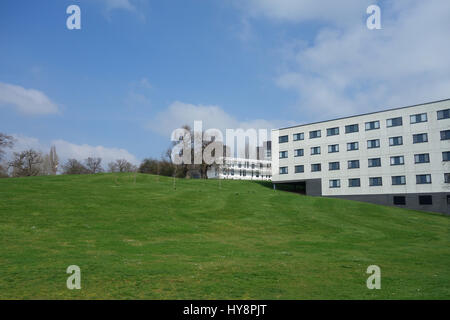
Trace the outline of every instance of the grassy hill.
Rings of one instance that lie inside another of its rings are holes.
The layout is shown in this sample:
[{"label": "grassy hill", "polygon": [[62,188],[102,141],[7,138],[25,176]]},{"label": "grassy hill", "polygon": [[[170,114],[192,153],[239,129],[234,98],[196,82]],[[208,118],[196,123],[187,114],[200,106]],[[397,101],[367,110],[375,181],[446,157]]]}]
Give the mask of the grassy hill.
[{"label": "grassy hill", "polygon": [[[99,174],[101,175],[64,176],[0,179],[0,298],[103,299],[308,299],[450,299],[450,217],[434,214],[335,199],[309,197],[271,189],[255,182],[205,180],[177,180],[175,190],[172,179],[138,174],[135,182],[132,174]],[[381,266],[382,290],[368,290],[366,286],[366,268],[373,264]],[[82,290],[66,289],[66,267],[77,264],[81,269]]]}]

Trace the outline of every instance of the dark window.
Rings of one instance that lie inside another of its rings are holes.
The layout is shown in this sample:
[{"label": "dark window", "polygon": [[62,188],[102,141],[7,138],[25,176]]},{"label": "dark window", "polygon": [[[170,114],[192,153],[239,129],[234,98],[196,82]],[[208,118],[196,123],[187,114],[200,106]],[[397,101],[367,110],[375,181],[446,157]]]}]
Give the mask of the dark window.
[{"label": "dark window", "polygon": [[303,173],[304,171],[304,165],[296,165],[295,168],[295,173]]},{"label": "dark window", "polygon": [[441,161],[450,161],[450,151],[444,151],[446,152],[442,152],[442,156],[443,160]]},{"label": "dark window", "polygon": [[360,178],[352,178],[348,180],[349,184],[349,187],[360,187]]},{"label": "dark window", "polygon": [[316,172],[321,171],[321,164],[311,164],[311,170],[312,172]]},{"label": "dark window", "polygon": [[450,109],[445,109],[447,110],[443,110],[437,111],[437,119],[439,120],[443,119],[447,119],[450,118]]},{"label": "dark window", "polygon": [[286,136],[280,136],[279,139],[279,143],[284,143],[288,142],[289,138],[288,140],[288,135],[284,135]]},{"label": "dark window", "polygon": [[359,148],[359,146],[358,142],[349,142],[351,143],[347,143],[347,151],[351,151],[360,149]]},{"label": "dark window", "polygon": [[288,167],[280,167],[279,172],[281,174],[288,174]]},{"label": "dark window", "polygon": [[427,153],[423,154],[415,154],[414,156],[414,160],[416,164],[425,163],[429,163],[430,161],[429,154]]},{"label": "dark window", "polygon": [[411,124],[423,122],[426,122],[427,120],[427,114],[425,113],[421,113],[423,114],[418,114],[412,115],[410,116],[410,120]]},{"label": "dark window", "polygon": [[402,125],[402,117],[399,117],[395,118],[387,119],[387,127],[403,126]]},{"label": "dark window", "polygon": [[345,126],[345,133],[350,133],[357,132],[359,131],[359,127],[358,124],[351,124],[353,125],[349,125]]},{"label": "dark window", "polygon": [[369,180],[369,186],[381,186],[382,184],[382,177],[370,177]]},{"label": "dark window", "polygon": [[319,155],[321,152],[320,147],[311,147],[311,155]]},{"label": "dark window", "polygon": [[447,195],[447,205],[450,205],[450,195]]},{"label": "dark window", "polygon": [[450,173],[444,173],[444,182],[446,183],[450,183]]},{"label": "dark window", "polygon": [[396,205],[406,205],[406,197],[404,196],[394,196],[393,199],[393,204]]},{"label": "dark window", "polygon": [[348,163],[348,169],[352,169],[359,168],[360,166],[359,160],[349,160]]},{"label": "dark window", "polygon": [[404,176],[392,176],[392,185],[402,185],[406,184],[406,177]]},{"label": "dark window", "polygon": [[428,142],[428,138],[427,133],[423,133],[419,134],[414,134],[413,137],[413,143],[421,143]]},{"label": "dark window", "polygon": [[379,148],[380,146],[380,140],[378,139],[374,139],[372,140],[368,140],[367,143],[367,148],[370,149],[375,148]]},{"label": "dark window", "polygon": [[293,134],[293,140],[295,141],[304,140],[304,133],[297,133]]},{"label": "dark window", "polygon": [[431,182],[431,175],[429,174],[424,174],[422,175],[416,175],[416,184],[430,184]]},{"label": "dark window", "polygon": [[332,179],[334,180],[329,180],[329,187],[332,188],[340,188],[341,184],[340,186],[340,180],[338,179]]},{"label": "dark window", "polygon": [[368,167],[381,167],[381,158],[371,158],[373,159],[368,159]]},{"label": "dark window", "polygon": [[335,127],[333,128],[328,128],[327,131],[327,136],[330,136],[339,135],[339,127]]},{"label": "dark window", "polygon": [[391,146],[395,146],[402,145],[403,143],[403,141],[402,136],[397,136],[399,137],[390,137],[389,140],[389,145]]},{"label": "dark window", "polygon": [[329,169],[330,171],[335,170],[339,170],[340,168],[340,163],[338,162],[330,162],[329,165]]},{"label": "dark window", "polygon": [[281,159],[288,158],[288,151],[283,151],[279,152],[279,158]]},{"label": "dark window", "polygon": [[328,153],[332,153],[339,152],[339,145],[337,144],[333,145],[329,145],[328,148]]},{"label": "dark window", "polygon": [[404,165],[404,156],[392,156],[394,157],[390,157],[390,164],[391,166],[398,165]]},{"label": "dark window", "polygon": [[440,132],[441,140],[449,140],[450,138],[450,130],[445,130]]},{"label": "dark window", "polygon": [[422,195],[420,196],[419,197],[419,204],[422,205],[432,205],[432,196],[430,195]]},{"label": "dark window", "polygon": [[317,138],[321,137],[321,130],[316,130],[314,131],[310,131],[309,133],[309,137],[310,139]]},{"label": "dark window", "polygon": [[304,156],[304,149],[295,149],[294,152],[294,157],[299,157]]},{"label": "dark window", "polygon": [[365,130],[367,131],[377,129],[381,128],[380,127],[380,122],[378,121],[373,121],[369,122],[366,122],[365,125]]}]

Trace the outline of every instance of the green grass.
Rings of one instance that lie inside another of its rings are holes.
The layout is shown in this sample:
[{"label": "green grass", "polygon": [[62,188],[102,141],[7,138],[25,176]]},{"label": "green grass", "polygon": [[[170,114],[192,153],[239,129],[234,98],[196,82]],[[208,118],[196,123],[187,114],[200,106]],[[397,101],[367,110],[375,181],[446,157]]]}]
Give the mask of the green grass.
[{"label": "green grass", "polygon": [[[272,190],[258,183],[235,181],[199,180],[177,180],[175,191],[172,178],[138,175],[135,183],[131,174],[102,174],[94,175],[0,179],[0,298],[7,299],[243,299],[450,299],[450,217],[442,215],[335,199],[309,197],[287,192]],[[82,290],[66,289],[66,267],[74,264],[81,268]],[[366,286],[366,268],[373,264],[381,266],[381,290],[368,290]]]}]

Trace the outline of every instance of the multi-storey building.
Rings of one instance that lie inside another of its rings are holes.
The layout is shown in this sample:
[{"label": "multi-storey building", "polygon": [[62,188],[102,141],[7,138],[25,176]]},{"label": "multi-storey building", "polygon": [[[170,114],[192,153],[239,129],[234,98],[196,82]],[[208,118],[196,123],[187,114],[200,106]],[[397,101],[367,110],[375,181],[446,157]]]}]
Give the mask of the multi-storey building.
[{"label": "multi-storey building", "polygon": [[387,205],[392,205],[421,210],[450,213],[450,100],[445,100],[325,121],[279,129],[272,131],[272,181],[276,184],[283,183],[304,184],[307,195],[338,197]]},{"label": "multi-storey building", "polygon": [[220,165],[215,165],[210,168],[207,173],[209,178],[244,180],[271,180],[272,173],[271,154],[271,141],[264,141],[261,147],[256,147],[256,159],[250,159],[250,146],[246,145],[245,150],[245,158],[227,157],[220,158]]},{"label": "multi-storey building", "polygon": [[270,180],[272,175],[272,170],[271,161],[265,160],[252,159],[242,158],[226,157],[222,159],[222,164],[213,166],[208,171],[208,178],[211,179],[215,178],[222,179],[249,180]]}]

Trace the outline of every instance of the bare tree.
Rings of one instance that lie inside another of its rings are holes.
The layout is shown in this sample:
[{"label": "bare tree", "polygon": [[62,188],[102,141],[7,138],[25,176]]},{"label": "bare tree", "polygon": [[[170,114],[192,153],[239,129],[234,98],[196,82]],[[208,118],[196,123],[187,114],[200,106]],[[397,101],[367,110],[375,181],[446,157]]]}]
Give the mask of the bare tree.
[{"label": "bare tree", "polygon": [[75,159],[68,159],[64,165],[63,166],[63,174],[84,174],[89,173],[88,169],[79,161]]},{"label": "bare tree", "polygon": [[[217,142],[213,139],[209,141],[203,139],[204,135],[204,132],[194,132],[189,125],[184,125],[182,128],[186,130],[190,133],[191,140],[189,145],[185,145],[185,148],[190,149],[190,156],[191,154],[190,164],[184,164],[178,165],[177,171],[191,177],[198,175],[202,178],[206,179],[208,170],[213,164],[206,163],[203,156],[206,150],[214,146],[218,147],[222,149],[222,156],[226,155],[227,147],[221,142]],[[179,143],[179,141],[173,141],[171,147],[166,152],[165,156],[171,161],[171,156],[172,150],[175,145]],[[195,150],[194,145],[194,140],[201,143],[199,150]],[[200,164],[194,164],[194,159],[199,156],[202,159]],[[216,155],[214,148],[212,155],[213,158],[219,158],[219,154]]]},{"label": "bare tree", "polygon": [[14,138],[3,133],[0,133],[0,161],[5,153],[3,149],[6,148],[10,148],[13,146],[14,142]]},{"label": "bare tree", "polygon": [[56,175],[58,169],[59,161],[58,155],[57,155],[55,146],[52,146],[50,150],[49,157],[49,164],[51,172],[52,175]]},{"label": "bare tree", "polygon": [[50,158],[49,154],[45,154],[43,157],[43,160],[41,164],[40,173],[42,175],[51,175],[52,173],[50,162]]},{"label": "bare tree", "polygon": [[103,167],[102,169],[101,163],[102,159],[98,157],[89,157],[85,160],[85,164],[90,173],[93,174],[101,172],[103,172]]},{"label": "bare tree", "polygon": [[158,160],[150,158],[146,158],[148,159],[144,159],[140,165],[138,170],[140,173],[153,174],[158,174]]},{"label": "bare tree", "polygon": [[8,173],[7,168],[6,166],[0,163],[0,178],[5,178],[9,177]]},{"label": "bare tree", "polygon": [[136,166],[135,166],[126,160],[124,159],[119,159],[114,162],[110,162],[108,165],[109,171],[112,172],[133,172],[137,170]]},{"label": "bare tree", "polygon": [[109,162],[108,165],[108,172],[115,173],[113,172],[118,172],[118,168],[116,162]]},{"label": "bare tree", "polygon": [[41,153],[32,149],[30,149],[17,153],[15,151],[13,159],[8,165],[13,168],[13,176],[17,177],[26,176],[35,176],[41,174],[41,168],[43,160]]}]

